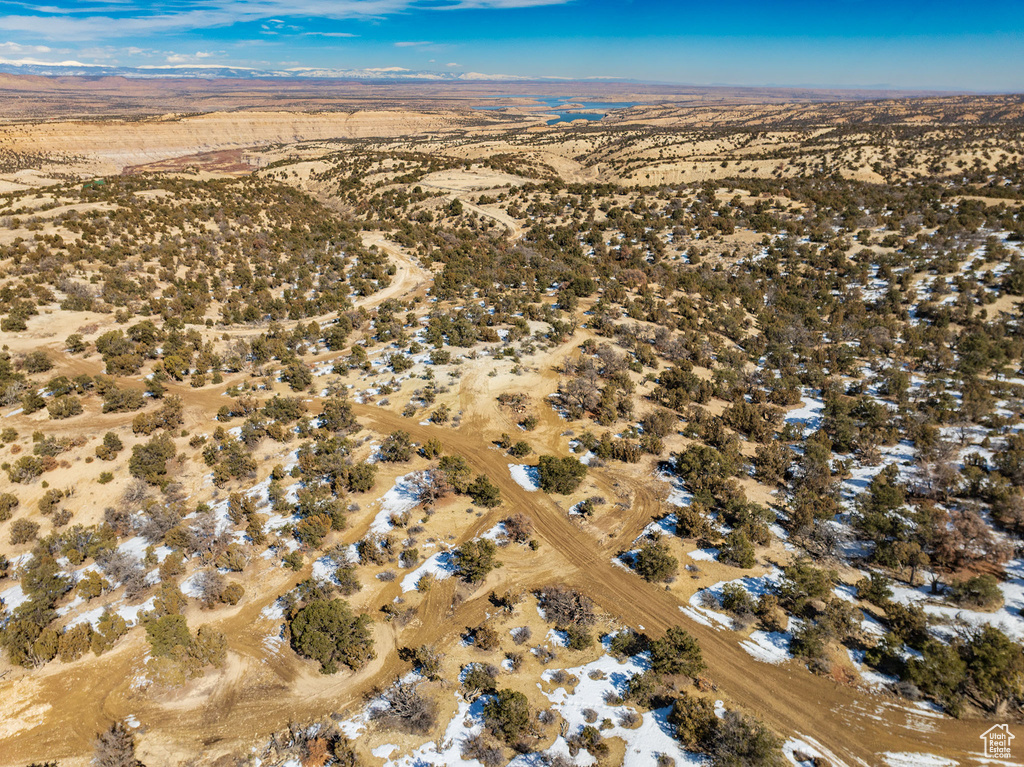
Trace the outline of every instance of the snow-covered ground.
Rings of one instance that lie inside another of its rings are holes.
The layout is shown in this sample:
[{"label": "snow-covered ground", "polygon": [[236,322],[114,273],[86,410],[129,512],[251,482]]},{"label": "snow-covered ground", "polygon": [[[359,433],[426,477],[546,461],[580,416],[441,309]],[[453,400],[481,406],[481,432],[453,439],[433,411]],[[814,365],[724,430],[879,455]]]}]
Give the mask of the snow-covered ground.
[{"label": "snow-covered ground", "polygon": [[767,632],[760,630],[755,630],[748,639],[744,639],[740,644],[745,651],[757,660],[772,664],[780,664],[790,659],[789,645],[792,640],[792,632]]},{"label": "snow-covered ground", "polygon": [[369,533],[383,534],[392,529],[391,518],[412,510],[419,504],[419,492],[414,482],[421,477],[421,472],[413,472],[396,478],[394,485],[377,501],[379,505],[379,510],[369,528]]},{"label": "snow-covered ground", "polygon": [[667,501],[670,505],[682,507],[688,506],[692,503],[693,495],[685,489],[680,478],[666,471],[660,470],[655,473],[655,477],[661,481],[668,483],[670,487],[669,495]]},{"label": "snow-covered ground", "polygon": [[540,489],[539,480],[539,469],[535,466],[510,464],[508,466],[513,479],[520,487],[529,492],[535,492]]},{"label": "snow-covered ground", "polygon": [[[608,697],[624,694],[628,678],[647,669],[648,663],[646,656],[636,656],[621,662],[607,654],[592,662],[578,667],[563,670],[580,680],[571,693],[562,686],[544,694],[552,708],[562,716],[570,736],[579,732],[588,722],[587,711],[596,713],[596,720],[590,720],[597,726],[606,720],[611,723],[611,727],[600,726],[603,738],[618,737],[626,743],[623,767],[646,767],[657,764],[658,756],[663,754],[673,759],[678,767],[704,765],[703,758],[684,750],[672,736],[673,728],[667,721],[668,707],[643,713],[638,727],[623,726],[622,715],[629,712],[640,715],[633,707],[611,705],[605,702]],[[558,754],[571,759],[565,735],[560,735],[547,753],[553,756]],[[580,765],[596,764],[597,759],[581,750],[573,762]],[[555,674],[555,670],[547,670],[541,676],[549,683]]]},{"label": "snow-covered ground", "polygon": [[[1007,579],[998,585],[1004,597],[1004,605],[1000,609],[990,612],[977,611],[946,604],[934,604],[929,585],[925,585],[915,588],[893,585],[893,600],[904,604],[917,603],[921,605],[926,614],[940,618],[952,624],[964,624],[976,627],[990,625],[1002,629],[1009,637],[1024,642],[1024,560],[1016,559],[1008,562],[1004,567]],[[940,627],[937,633],[945,634]]]},{"label": "snow-covered ground", "polygon": [[[579,680],[571,692],[561,685],[545,691],[545,685],[552,685],[557,673],[552,669],[546,670],[538,686],[554,711],[564,719],[562,733],[545,752],[519,755],[509,763],[509,767],[540,767],[552,757],[561,755],[580,767],[596,764],[596,759],[584,750],[571,758],[567,739],[589,724],[599,727],[602,738],[621,738],[626,744],[623,767],[650,767],[657,764],[660,754],[673,759],[676,767],[695,767],[706,764],[705,758],[685,751],[673,737],[673,727],[666,721],[670,708],[663,708],[642,714],[629,705],[614,705],[606,701],[624,695],[628,679],[649,668],[649,658],[644,654],[620,661],[606,653],[596,660],[581,666],[561,670]],[[471,703],[455,692],[457,708],[441,737],[412,748],[387,743],[376,747],[372,752],[387,767],[483,767],[477,760],[464,758],[462,753],[467,741],[481,733],[485,727],[483,713],[486,696]],[[372,712],[387,705],[378,697],[356,715],[339,723],[339,728],[350,740],[362,736],[370,722]],[[404,680],[413,682],[420,677],[411,672]],[[606,649],[611,639],[607,636],[603,641]],[[629,723],[627,713],[635,720]]]},{"label": "snow-covered ground", "polygon": [[335,572],[339,566],[348,562],[353,562],[357,561],[355,551],[350,548],[344,550],[341,556],[333,554],[322,556],[313,562],[311,574],[314,579],[323,582],[327,582],[334,581]]},{"label": "snow-covered ground", "polygon": [[[479,699],[471,704],[459,697],[456,714],[449,723],[443,735],[435,741],[425,743],[408,754],[385,757],[384,767],[482,767],[478,761],[463,759],[461,752],[465,742],[481,732],[483,728],[483,699]],[[389,756],[396,749],[392,749],[388,752]]]},{"label": "snow-covered ground", "polygon": [[803,429],[802,434],[806,436],[820,428],[825,408],[823,400],[815,396],[811,389],[801,389],[802,402],[800,406],[788,411],[785,417],[785,422],[800,425]]},{"label": "snow-covered ground", "polygon": [[263,608],[260,614],[260,619],[271,620],[282,620],[284,617],[284,606],[280,599],[275,599],[273,602]]},{"label": "snow-covered ground", "polygon": [[719,553],[719,548],[711,548],[697,549],[686,554],[693,559],[699,561],[716,561]]},{"label": "snow-covered ground", "polygon": [[880,755],[886,767],[956,767],[961,763],[955,760],[944,758],[933,754],[920,752],[885,752]]},{"label": "snow-covered ground", "polygon": [[0,593],[0,600],[2,600],[4,609],[10,614],[27,600],[27,596],[23,591],[20,585],[17,584]]},{"label": "snow-covered ground", "polygon": [[203,595],[199,588],[198,579],[201,572],[197,571],[183,580],[179,586],[180,591],[187,597],[195,598],[199,598]]},{"label": "snow-covered ground", "polygon": [[448,551],[440,551],[430,556],[416,568],[410,572],[402,579],[401,586],[403,593],[415,590],[421,578],[428,574],[439,580],[447,579],[457,572],[452,553]]},{"label": "snow-covered ground", "polygon": [[788,740],[783,744],[783,752],[787,759],[794,764],[807,764],[807,762],[798,762],[795,755],[799,753],[804,756],[824,758],[837,767],[845,763],[813,738],[797,733],[795,737]]},{"label": "snow-covered ground", "polygon": [[[734,623],[732,616],[706,606],[704,602],[709,596],[720,602],[725,588],[729,584],[741,586],[754,600],[767,593],[772,593],[782,576],[782,571],[776,568],[761,576],[747,576],[729,581],[721,581],[694,594],[689,601],[689,605],[680,607],[684,614],[701,624],[717,629],[733,627]],[[789,649],[793,636],[793,632],[799,624],[798,619],[790,618],[786,632],[771,632],[756,630],[740,642],[740,646],[756,660],[767,663],[779,664],[791,659]]]}]

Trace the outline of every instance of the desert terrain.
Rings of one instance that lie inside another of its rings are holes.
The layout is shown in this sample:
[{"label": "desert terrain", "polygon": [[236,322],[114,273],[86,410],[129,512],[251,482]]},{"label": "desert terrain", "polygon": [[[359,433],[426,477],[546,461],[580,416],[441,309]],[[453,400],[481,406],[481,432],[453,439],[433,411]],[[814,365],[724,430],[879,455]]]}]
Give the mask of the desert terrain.
[{"label": "desert terrain", "polygon": [[[135,84],[9,77],[4,91],[22,94],[0,131],[0,765],[89,765],[100,733],[117,732],[144,765],[783,765],[962,765],[1012,763],[985,760],[979,735],[997,722],[1019,727],[1024,703],[1024,372],[1023,136],[1021,98],[653,89],[505,90],[505,109],[479,110],[493,89],[342,88],[312,109],[304,84],[280,88],[212,85],[202,111],[182,107],[174,82]],[[556,124],[536,93],[644,104]]]}]

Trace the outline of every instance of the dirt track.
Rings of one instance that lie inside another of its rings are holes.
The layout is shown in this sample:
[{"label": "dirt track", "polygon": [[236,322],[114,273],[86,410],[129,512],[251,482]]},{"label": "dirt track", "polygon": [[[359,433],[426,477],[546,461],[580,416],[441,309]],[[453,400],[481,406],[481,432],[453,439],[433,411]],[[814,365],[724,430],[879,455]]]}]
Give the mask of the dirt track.
[{"label": "dirt track", "polygon": [[[500,209],[484,208],[468,199],[465,193],[475,187],[468,185],[458,185],[451,183],[445,184],[438,181],[429,181],[423,180],[418,185],[428,188],[435,189],[449,193],[449,199],[459,199],[464,208],[468,209],[486,218],[492,219],[506,228],[509,238],[513,240],[520,238],[523,234],[521,226],[510,216]],[[506,177],[499,173],[490,174],[478,173],[474,178],[477,184],[476,189],[487,188],[487,179],[490,178],[495,187],[499,187],[503,182],[507,183]]]},{"label": "dirt track", "polygon": [[431,279],[430,273],[417,264],[413,258],[397,245],[386,238],[385,234],[380,232],[367,232],[362,235],[363,242],[367,246],[375,245],[393,258],[396,265],[396,273],[386,288],[354,302],[357,307],[373,308],[390,299],[409,298]]},{"label": "dirt track", "polygon": [[[734,634],[709,629],[686,618],[673,595],[612,564],[614,553],[631,542],[639,530],[659,509],[657,495],[648,488],[633,487],[638,502],[628,523],[603,542],[567,517],[545,493],[524,491],[510,476],[505,455],[488,441],[506,427],[502,418],[472,380],[466,383],[476,394],[475,405],[459,429],[421,425],[374,405],[355,405],[360,421],[380,434],[403,428],[418,442],[438,437],[446,450],[466,456],[476,472],[486,473],[501,489],[504,505],[481,518],[459,536],[459,541],[471,538],[514,509],[532,516],[546,565],[534,572],[517,567],[497,571],[453,612],[450,607],[455,583],[447,580],[430,591],[420,605],[417,620],[400,632],[389,624],[378,624],[375,631],[378,659],[357,673],[323,678],[287,650],[269,657],[261,642],[266,630],[252,626],[273,596],[245,604],[229,617],[210,616],[231,639],[234,662],[181,701],[154,699],[130,688],[145,646],[140,634],[111,654],[69,668],[54,664],[22,679],[38,686],[32,696],[40,700],[64,700],[64,705],[47,713],[47,724],[18,736],[17,751],[0,755],[0,764],[13,765],[39,758],[69,758],[81,753],[105,722],[131,715],[162,724],[146,741],[152,765],[171,764],[198,741],[210,758],[263,738],[287,723],[267,711],[270,704],[296,722],[357,706],[368,690],[386,683],[408,667],[394,653],[395,647],[452,642],[463,627],[480,623],[489,607],[485,594],[511,579],[521,588],[536,588],[559,578],[591,596],[608,614],[656,636],[672,625],[682,625],[699,639],[719,696],[729,703],[753,712],[787,737],[796,733],[814,739],[836,757],[835,764],[880,765],[880,752],[931,752],[972,764],[971,754],[984,723],[928,718],[929,733],[921,733],[921,716],[887,698],[871,696],[809,673],[795,664],[779,667],[757,662],[740,647]],[[277,595],[308,575],[308,568],[300,575],[270,574]],[[382,605],[398,595],[397,583],[376,599]],[[344,532],[345,542],[357,540],[366,530],[358,527]],[[20,685],[2,685],[11,695]],[[95,663],[104,673],[90,670]]]},{"label": "dirt track", "polygon": [[566,562],[565,580],[593,598],[604,610],[634,627],[644,626],[647,632],[656,636],[672,625],[682,625],[699,639],[709,668],[708,675],[718,686],[721,698],[753,712],[784,734],[801,733],[817,740],[845,764],[879,765],[881,752],[933,752],[971,764],[984,723],[946,719],[928,719],[935,729],[923,735],[913,724],[921,717],[892,704],[895,700],[871,696],[809,673],[803,668],[780,667],[757,662],[742,649],[733,635],[709,629],[686,618],[674,597],[610,562],[615,551],[633,538],[615,538],[603,546],[569,520],[545,494],[525,492],[510,476],[505,455],[490,449],[490,445],[483,437],[488,424],[469,420],[458,431],[432,426],[418,426],[401,417],[373,406],[357,406],[360,419],[382,433],[405,428],[417,442],[436,437],[449,449],[465,455],[476,470],[484,472],[500,487],[506,508],[531,514],[540,540]]},{"label": "dirt track", "polygon": [[[131,688],[146,646],[139,631],[110,654],[69,667],[54,663],[16,681],[0,682],[0,700],[12,701],[20,694],[41,701],[62,701],[46,714],[46,726],[21,732],[12,748],[0,748],[0,765],[24,764],[34,760],[60,758],[67,764],[81,763],[95,733],[111,721],[131,715],[160,724],[145,740],[150,767],[175,764],[199,742],[207,762],[262,740],[291,720],[302,721],[358,706],[364,694],[408,669],[394,654],[395,646],[446,645],[466,626],[479,624],[489,607],[486,595],[503,584],[529,588],[545,585],[558,577],[591,596],[608,614],[656,636],[672,625],[682,625],[699,639],[720,697],[761,717],[786,737],[799,732],[835,755],[834,764],[880,765],[880,752],[932,752],[972,765],[984,723],[927,718],[928,732],[922,732],[921,716],[887,698],[869,695],[813,675],[795,664],[779,667],[757,662],[740,647],[734,634],[712,630],[687,619],[673,595],[612,564],[615,552],[631,543],[643,525],[662,510],[656,492],[612,470],[596,470],[598,482],[629,482],[634,502],[627,519],[604,540],[570,520],[547,494],[526,492],[509,476],[507,456],[488,441],[502,431],[514,429],[514,422],[496,408],[488,377],[478,373],[467,376],[462,385],[464,418],[460,429],[423,425],[374,405],[355,406],[361,422],[381,434],[404,428],[419,443],[436,436],[447,451],[463,454],[477,472],[486,473],[501,489],[505,505],[475,521],[457,540],[470,539],[510,511],[523,511],[533,518],[545,565],[534,569],[512,566],[496,572],[456,609],[451,610],[454,582],[440,583],[422,598],[416,620],[403,630],[381,622],[374,628],[378,659],[357,673],[323,678],[288,650],[269,655],[263,643],[267,629],[255,626],[261,609],[308,574],[270,570],[260,600],[246,600],[235,612],[203,615],[231,638],[232,659],[227,668],[189,689],[184,699],[153,698]],[[430,276],[382,237],[366,237],[396,258],[398,267],[391,294],[371,297],[374,303],[419,289]],[[560,427],[556,416],[546,407],[540,415],[546,424],[535,436],[553,451]],[[190,407],[214,408],[223,401],[215,390],[195,392],[180,388]],[[400,589],[396,583],[377,596],[372,609],[393,600]],[[99,360],[75,360],[82,372],[98,373]],[[359,539],[366,526],[344,532],[345,543]]]}]

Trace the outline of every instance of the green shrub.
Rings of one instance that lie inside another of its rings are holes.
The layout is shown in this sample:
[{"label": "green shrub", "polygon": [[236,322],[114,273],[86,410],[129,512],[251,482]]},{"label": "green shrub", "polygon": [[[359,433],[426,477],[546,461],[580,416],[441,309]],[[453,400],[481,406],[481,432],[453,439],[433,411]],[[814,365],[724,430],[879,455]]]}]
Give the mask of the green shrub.
[{"label": "green shrub", "polygon": [[548,455],[544,455],[539,458],[538,466],[540,488],[549,493],[570,494],[578,488],[586,476],[587,467],[574,457],[560,458]]},{"label": "green shrub", "polygon": [[567,648],[574,650],[581,650],[586,649],[592,646],[594,641],[593,636],[585,629],[577,625],[568,625],[565,630],[567,641]]},{"label": "green shrub", "polygon": [[112,385],[104,388],[102,412],[106,413],[115,412],[128,412],[141,409],[147,402],[142,391],[134,389],[121,389],[116,386]]},{"label": "green shrub", "polygon": [[94,632],[90,623],[84,621],[62,632],[58,645],[58,652],[62,662],[71,662],[79,658],[91,648],[92,638]]},{"label": "green shrub", "polygon": [[958,606],[984,610],[993,610],[1002,606],[1004,601],[1003,595],[999,587],[999,582],[993,575],[983,574],[952,583],[952,593],[951,598]]},{"label": "green shrub", "polygon": [[413,454],[413,447],[409,433],[400,429],[388,435],[383,441],[379,450],[379,457],[381,461],[388,462],[405,462],[411,459]]},{"label": "green shrub", "polygon": [[20,502],[17,496],[11,493],[2,493],[0,496],[0,522],[4,522],[10,519],[13,514],[13,510],[18,506]]},{"label": "green shrub", "polygon": [[884,607],[889,603],[892,597],[891,580],[882,574],[872,572],[868,577],[860,580],[856,583],[857,597],[877,606]]},{"label": "green shrub", "polygon": [[65,341],[65,346],[68,352],[74,354],[79,354],[85,351],[87,347],[82,335],[78,334],[70,334]]},{"label": "green shrub", "polygon": [[756,563],[755,547],[745,532],[741,530],[734,530],[727,535],[719,551],[719,561],[744,569],[752,568]]},{"label": "green shrub", "polygon": [[675,729],[674,736],[689,750],[705,752],[714,744],[719,720],[715,713],[715,707],[709,699],[687,695],[684,691],[681,697],[676,699],[667,720]]},{"label": "green shrub", "polygon": [[30,374],[36,374],[49,371],[53,368],[53,363],[45,351],[37,350],[26,355],[23,361],[23,366],[25,371]]},{"label": "green shrub", "polygon": [[493,508],[501,505],[500,489],[490,481],[486,475],[481,474],[469,485],[466,491],[475,504],[489,508]]},{"label": "green shrub", "polygon": [[467,698],[472,700],[482,694],[491,694],[496,692],[496,684],[495,675],[491,673],[487,666],[479,663],[473,663],[462,675],[462,687]]},{"label": "green shrub", "polygon": [[152,619],[146,622],[147,638],[150,644],[154,656],[162,656],[169,655],[176,646],[188,646],[191,638],[186,618],[179,614],[169,614],[158,618]]},{"label": "green shrub", "polygon": [[482,581],[494,568],[501,566],[496,560],[496,546],[491,540],[484,539],[477,541],[468,541],[454,551],[455,564],[462,579],[469,583],[476,583]]},{"label": "green shrub", "polygon": [[674,578],[678,571],[678,559],[669,553],[667,546],[663,540],[645,541],[635,556],[633,567],[638,574],[649,582],[663,582]]},{"label": "green shrub", "polygon": [[296,613],[290,624],[292,648],[301,656],[319,661],[321,674],[336,674],[339,663],[356,670],[375,656],[369,630],[370,618],[366,615],[354,616],[345,600],[335,599],[329,601],[323,600],[313,600]]},{"label": "green shrub", "polygon": [[763,723],[729,710],[717,725],[714,746],[710,749],[714,767],[784,767],[789,764],[782,750],[782,741]]},{"label": "green shrub", "polygon": [[510,446],[508,449],[509,454],[518,458],[524,457],[528,455],[533,451],[528,442],[522,441],[518,441]]},{"label": "green shrub", "polygon": [[163,482],[168,472],[167,462],[175,457],[175,446],[173,441],[167,433],[163,433],[145,443],[133,447],[131,456],[129,460],[129,471],[131,475],[145,481],[150,484],[159,484]]},{"label": "green shrub", "polygon": [[62,396],[51,398],[47,404],[47,410],[51,419],[66,419],[81,414],[83,409],[80,398],[71,395]]},{"label": "green shrub", "polygon": [[319,547],[323,540],[332,528],[331,517],[325,514],[316,514],[304,518],[294,526],[294,537],[305,545],[314,548]]},{"label": "green shrub", "polygon": [[36,538],[39,530],[39,524],[33,521],[25,519],[18,519],[11,524],[10,529],[9,538],[11,545],[19,545],[30,542]]},{"label": "green shrub", "polygon": [[113,432],[108,431],[103,438],[102,444],[96,448],[95,454],[102,460],[109,461],[115,459],[124,446],[120,438]]},{"label": "green shrub", "polygon": [[809,603],[813,600],[827,600],[833,596],[832,590],[838,579],[838,573],[834,570],[826,570],[813,566],[807,559],[803,559],[783,568],[784,577],[777,586],[776,592],[782,606],[792,612],[801,615],[805,613]]},{"label": "green shrub", "polygon": [[699,644],[695,638],[679,626],[673,626],[668,629],[663,637],[651,642],[651,668],[655,673],[662,674],[695,676],[706,667]]},{"label": "green shrub", "polygon": [[343,595],[348,596],[361,590],[362,587],[357,575],[355,566],[351,564],[343,564],[336,569],[334,577],[336,582],[338,591]]},{"label": "green shrub", "polygon": [[47,406],[47,400],[35,391],[30,391],[23,396],[21,402],[23,410],[25,414],[31,414],[36,412]]},{"label": "green shrub", "polygon": [[920,605],[905,605],[894,602],[885,605],[887,623],[891,632],[900,640],[915,649],[920,649],[928,638],[927,628],[928,624],[927,616]]},{"label": "green shrub", "polygon": [[739,584],[735,583],[729,583],[724,586],[722,592],[721,604],[723,609],[731,614],[739,616],[754,614],[757,609],[757,605],[755,601],[748,591]]},{"label": "green shrub", "polygon": [[487,725],[497,737],[509,744],[515,743],[526,730],[530,722],[531,714],[527,697],[522,692],[505,689],[499,691],[484,704],[484,718]]}]

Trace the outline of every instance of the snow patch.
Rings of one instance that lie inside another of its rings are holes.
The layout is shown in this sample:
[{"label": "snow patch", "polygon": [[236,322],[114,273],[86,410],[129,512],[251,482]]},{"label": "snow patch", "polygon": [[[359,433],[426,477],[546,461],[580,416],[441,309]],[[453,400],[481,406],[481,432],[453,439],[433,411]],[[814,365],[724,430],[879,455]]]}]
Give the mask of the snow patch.
[{"label": "snow patch", "polygon": [[[646,655],[638,655],[620,663],[610,655],[605,655],[583,666],[564,670],[579,680],[571,695],[563,686],[544,694],[565,721],[568,732],[575,733],[588,724],[585,711],[589,709],[597,713],[597,722],[608,720],[614,724],[600,733],[606,738],[620,738],[626,743],[622,767],[648,767],[657,763],[659,755],[664,754],[675,760],[677,767],[703,765],[703,758],[683,750],[672,736],[673,729],[667,720],[670,709],[666,707],[645,713],[641,716],[639,726],[631,729],[622,725],[622,715],[628,712],[639,714],[630,706],[613,706],[603,702],[613,695],[621,696],[630,677],[647,669],[649,665]],[[548,751],[551,756],[560,755],[570,759],[568,745],[564,736],[560,736]],[[555,672],[548,670],[542,673],[542,679],[549,682]],[[586,759],[587,754],[581,751],[574,763],[581,764],[580,757]]]},{"label": "snow patch", "polygon": [[885,764],[889,767],[957,767],[960,763],[956,760],[944,758],[930,753],[910,752],[883,752],[880,756]]},{"label": "snow patch", "polygon": [[399,515],[412,510],[419,504],[419,492],[414,482],[421,476],[422,472],[413,472],[396,478],[394,486],[379,499],[380,510],[375,517],[369,528],[369,533],[383,534],[389,531],[392,527],[390,520],[392,516]]},{"label": "snow patch", "polygon": [[746,652],[759,661],[776,665],[790,660],[789,647],[792,636],[787,632],[768,632],[757,630],[752,633],[750,637],[740,643]]},{"label": "snow patch", "polygon": [[438,580],[447,579],[456,573],[456,568],[451,551],[441,551],[432,555],[416,568],[405,576],[401,583],[402,592],[406,593],[415,590],[419,581],[424,575],[431,574]]},{"label": "snow patch", "polygon": [[514,481],[525,490],[529,492],[535,492],[540,489],[539,480],[539,469],[535,466],[509,464],[508,467]]}]

